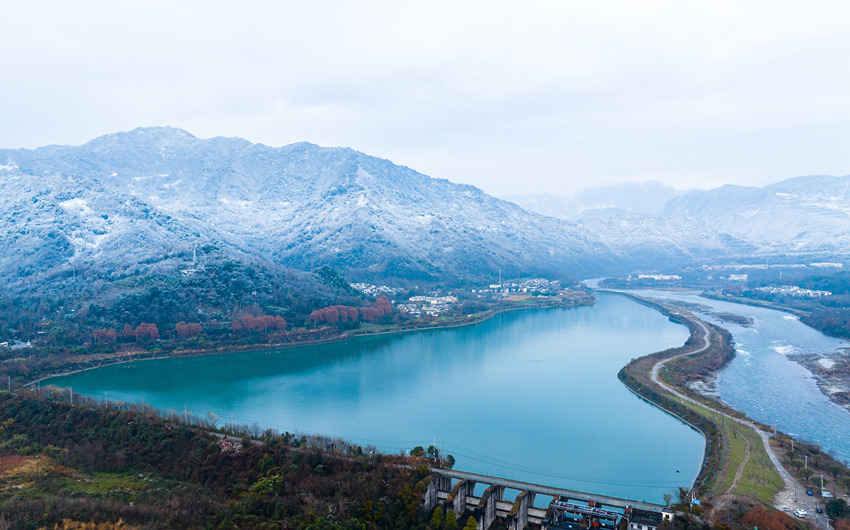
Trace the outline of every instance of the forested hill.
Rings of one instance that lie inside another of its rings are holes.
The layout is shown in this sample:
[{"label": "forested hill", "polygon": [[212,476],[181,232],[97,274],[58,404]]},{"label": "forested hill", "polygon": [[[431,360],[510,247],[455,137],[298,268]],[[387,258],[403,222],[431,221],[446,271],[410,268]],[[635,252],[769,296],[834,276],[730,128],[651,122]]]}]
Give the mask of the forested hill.
[{"label": "forested hill", "polygon": [[609,249],[568,222],[545,217],[488,195],[474,187],[431,178],[399,165],[346,148],[324,148],[305,142],[274,148],[234,138],[199,139],[178,128],[144,128],[100,137],[80,146],[50,146],[32,150],[0,150],[0,276],[18,287],[66,273],[93,274],[98,280],[188,268],[195,248],[211,247],[228,258],[305,271],[329,264],[351,279],[454,282],[472,278],[507,276],[538,275],[579,277],[614,265]]}]

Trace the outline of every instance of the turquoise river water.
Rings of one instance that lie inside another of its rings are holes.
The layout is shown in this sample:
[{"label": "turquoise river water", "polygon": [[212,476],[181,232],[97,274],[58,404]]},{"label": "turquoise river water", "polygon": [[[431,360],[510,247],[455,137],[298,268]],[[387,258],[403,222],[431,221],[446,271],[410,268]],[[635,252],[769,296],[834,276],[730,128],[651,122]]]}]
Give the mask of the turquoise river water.
[{"label": "turquoise river water", "polygon": [[[819,389],[811,373],[793,359],[796,355],[845,353],[850,346],[847,341],[827,336],[803,324],[794,316],[784,312],[699,297],[696,293],[650,290],[632,291],[642,296],[659,299],[678,300],[703,306],[694,313],[729,330],[735,340],[736,356],[726,369],[720,372],[717,379],[717,390],[721,398],[734,408],[761,422],[772,425],[796,437],[812,441],[833,452],[844,461],[850,463],[850,412],[829,400]],[[722,322],[714,315],[726,312],[752,318],[752,325],[745,327],[729,322]]]},{"label": "turquoise river water", "polygon": [[213,412],[223,420],[303,433],[337,436],[391,453],[436,443],[455,457],[459,469],[660,503],[663,494],[692,483],[701,465],[705,443],[702,434],[634,396],[617,380],[616,373],[632,358],[683,344],[688,335],[686,328],[671,322],[658,312],[618,295],[600,294],[594,306],[565,309],[530,310],[506,313],[479,324],[457,328],[358,339],[316,346],[121,364],[52,379],[50,383],[96,398],[148,404],[159,410],[190,411],[198,416]]}]

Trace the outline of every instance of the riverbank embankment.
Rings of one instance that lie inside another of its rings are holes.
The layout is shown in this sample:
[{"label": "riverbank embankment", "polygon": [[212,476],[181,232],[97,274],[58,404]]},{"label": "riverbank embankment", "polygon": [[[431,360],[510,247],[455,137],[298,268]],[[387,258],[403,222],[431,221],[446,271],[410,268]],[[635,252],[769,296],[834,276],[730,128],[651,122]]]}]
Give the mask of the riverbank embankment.
[{"label": "riverbank embankment", "polygon": [[406,325],[371,325],[360,329],[340,331],[331,326],[310,330],[295,331],[279,334],[276,341],[250,344],[209,344],[205,347],[182,349],[163,350],[157,347],[152,350],[139,347],[116,352],[71,355],[65,358],[60,369],[44,373],[34,374],[19,383],[9,378],[9,388],[26,387],[40,384],[53,378],[75,374],[108,366],[144,361],[198,357],[270,350],[279,350],[330,344],[366,338],[409,334],[409,333],[459,328],[479,324],[505,313],[535,309],[568,308],[595,304],[594,297],[569,302],[539,302],[529,303],[521,301],[463,317],[427,323],[420,322]]},{"label": "riverbank embankment", "polygon": [[689,387],[693,382],[711,376],[726,366],[735,357],[730,334],[724,329],[705,323],[686,311],[628,294],[623,294],[663,313],[673,320],[687,326],[691,334],[685,345],[633,360],[619,372],[619,379],[637,395],[679,418],[704,434],[706,441],[704,462],[693,488],[697,495],[722,502],[724,496],[740,496],[758,500],[767,505],[772,504],[783,483],[754,424],[743,415],[719,402],[693,392]]}]

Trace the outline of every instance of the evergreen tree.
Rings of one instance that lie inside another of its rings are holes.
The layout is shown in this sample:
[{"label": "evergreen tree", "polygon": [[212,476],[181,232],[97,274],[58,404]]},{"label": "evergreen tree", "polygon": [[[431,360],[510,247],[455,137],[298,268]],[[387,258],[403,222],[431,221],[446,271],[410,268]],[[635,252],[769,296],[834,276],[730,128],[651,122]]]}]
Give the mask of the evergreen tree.
[{"label": "evergreen tree", "polygon": [[434,528],[438,530],[443,528],[444,522],[444,516],[442,507],[437,507],[434,511],[432,518],[431,517],[430,525]]}]

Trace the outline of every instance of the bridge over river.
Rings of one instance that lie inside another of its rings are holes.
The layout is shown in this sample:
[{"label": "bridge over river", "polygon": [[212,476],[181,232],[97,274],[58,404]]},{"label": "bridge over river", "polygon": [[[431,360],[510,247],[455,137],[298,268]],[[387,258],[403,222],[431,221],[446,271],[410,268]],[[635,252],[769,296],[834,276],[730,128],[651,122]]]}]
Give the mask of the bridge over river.
[{"label": "bridge over river", "polygon": [[[459,516],[469,509],[478,523],[478,528],[486,530],[497,517],[505,519],[508,529],[521,530],[531,523],[554,528],[568,522],[585,523],[587,527],[616,528],[619,518],[626,516],[633,510],[657,514],[660,522],[663,506],[659,504],[583,492],[550,486],[456,470],[433,468],[433,475],[423,498],[424,508],[429,511],[440,505]],[[536,495],[552,496],[553,500],[547,509],[533,507]],[[520,492],[512,503],[503,499],[505,489],[512,489]],[[472,495],[476,484],[489,485],[480,498]],[[452,485],[453,479],[458,481]]]}]

